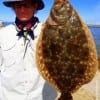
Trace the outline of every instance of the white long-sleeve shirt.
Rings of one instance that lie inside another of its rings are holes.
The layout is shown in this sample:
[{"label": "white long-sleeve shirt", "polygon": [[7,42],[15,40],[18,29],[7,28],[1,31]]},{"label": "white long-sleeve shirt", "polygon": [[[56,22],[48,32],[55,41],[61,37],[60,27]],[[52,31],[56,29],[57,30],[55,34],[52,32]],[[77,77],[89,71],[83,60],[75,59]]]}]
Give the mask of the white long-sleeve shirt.
[{"label": "white long-sleeve shirt", "polygon": [[[24,41],[23,37],[19,38],[20,37],[16,36],[17,33],[15,25],[10,25],[6,27],[1,30],[0,31],[0,100],[43,100],[43,87],[45,83],[45,82],[38,72],[37,68],[36,67],[35,54],[36,48],[36,44],[39,34],[40,34],[41,24],[38,24],[36,28],[34,30],[35,39],[33,41],[28,35],[28,41],[27,39],[25,44],[24,45]],[[49,100],[53,100],[51,96],[51,99],[49,97],[50,94],[44,92],[45,97],[44,98],[46,98],[45,100]]]}]

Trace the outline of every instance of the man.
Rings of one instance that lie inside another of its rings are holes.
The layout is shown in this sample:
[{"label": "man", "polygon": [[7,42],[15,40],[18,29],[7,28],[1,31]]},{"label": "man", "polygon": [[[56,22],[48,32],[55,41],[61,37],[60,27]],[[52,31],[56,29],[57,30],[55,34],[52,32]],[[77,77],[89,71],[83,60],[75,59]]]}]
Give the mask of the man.
[{"label": "man", "polygon": [[[8,26],[0,30],[0,100],[45,100],[53,100],[52,95],[51,98],[48,96],[46,96],[51,94],[47,94],[44,92],[43,94],[43,87],[45,83],[45,82],[40,75],[36,67],[35,58],[35,50],[38,37],[40,33],[41,27],[41,23],[39,23],[39,19],[38,18],[34,16],[35,12],[44,8],[44,4],[42,0],[4,0],[4,5],[13,9],[15,13],[16,16],[15,23]],[[46,97],[43,96],[45,95]]]}]

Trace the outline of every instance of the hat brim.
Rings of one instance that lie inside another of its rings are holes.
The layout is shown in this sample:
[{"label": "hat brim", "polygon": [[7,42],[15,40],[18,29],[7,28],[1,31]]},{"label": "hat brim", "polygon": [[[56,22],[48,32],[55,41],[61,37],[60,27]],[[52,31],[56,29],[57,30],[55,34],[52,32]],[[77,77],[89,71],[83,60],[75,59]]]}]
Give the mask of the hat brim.
[{"label": "hat brim", "polygon": [[3,2],[3,4],[7,7],[12,7],[14,4],[15,3],[20,1],[6,1],[8,2]]},{"label": "hat brim", "polygon": [[[3,4],[7,7],[13,7],[14,3],[22,2],[20,1],[6,1],[8,2],[3,2]],[[38,6],[37,10],[40,10],[44,8],[44,4],[42,0],[41,0],[38,2]],[[34,3],[36,3],[35,1]]]}]

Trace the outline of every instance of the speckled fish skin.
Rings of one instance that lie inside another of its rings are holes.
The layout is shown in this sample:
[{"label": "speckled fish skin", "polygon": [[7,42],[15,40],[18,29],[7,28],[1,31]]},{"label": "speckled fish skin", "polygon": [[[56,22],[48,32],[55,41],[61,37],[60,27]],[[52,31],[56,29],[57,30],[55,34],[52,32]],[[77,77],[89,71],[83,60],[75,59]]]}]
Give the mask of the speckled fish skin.
[{"label": "speckled fish skin", "polygon": [[37,44],[36,57],[38,70],[45,80],[47,80],[57,91],[61,93],[61,97],[60,97],[56,100],[72,100],[71,93],[73,93],[77,90],[84,84],[89,83],[93,78],[97,70],[98,64],[97,57],[97,53],[95,43],[90,31],[87,26],[83,21],[75,10],[72,6],[69,1],[63,0],[54,0],[54,3],[51,9],[50,14],[48,17],[48,18],[44,24]]}]

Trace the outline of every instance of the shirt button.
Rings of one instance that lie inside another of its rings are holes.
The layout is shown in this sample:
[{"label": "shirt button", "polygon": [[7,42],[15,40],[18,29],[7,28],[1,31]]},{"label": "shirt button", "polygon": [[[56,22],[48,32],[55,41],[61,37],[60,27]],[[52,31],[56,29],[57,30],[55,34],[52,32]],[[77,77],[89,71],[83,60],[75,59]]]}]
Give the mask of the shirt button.
[{"label": "shirt button", "polygon": [[25,71],[26,71],[25,67],[24,70]]},{"label": "shirt button", "polygon": [[28,83],[28,81],[25,81],[25,83]]},{"label": "shirt button", "polygon": [[26,94],[29,95],[29,93]]},{"label": "shirt button", "polygon": [[21,46],[24,46],[24,44],[21,44]]}]

